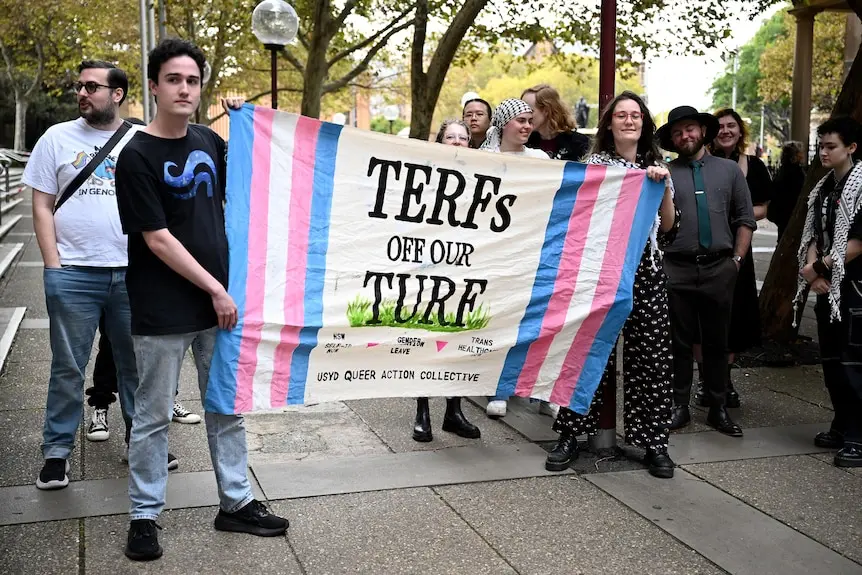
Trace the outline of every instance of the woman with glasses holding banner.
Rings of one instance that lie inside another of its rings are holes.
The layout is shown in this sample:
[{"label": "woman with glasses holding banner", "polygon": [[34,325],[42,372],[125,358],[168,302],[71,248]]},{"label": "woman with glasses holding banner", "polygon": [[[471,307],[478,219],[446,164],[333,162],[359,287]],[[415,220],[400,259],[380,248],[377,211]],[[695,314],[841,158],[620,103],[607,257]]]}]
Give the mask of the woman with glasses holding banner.
[{"label": "woman with glasses holding banner", "polygon": [[[462,437],[472,439],[480,438],[481,434],[480,430],[468,421],[462,412],[461,405],[461,397],[447,397],[442,429]],[[452,119],[443,122],[438,131],[435,142],[447,145],[462,147],[471,147],[471,131],[464,121]],[[420,396],[417,400],[417,409],[413,432],[413,439],[418,442],[430,442],[433,438],[430,420],[429,398]]]},{"label": "woman with glasses holding banner", "polygon": [[[623,364],[625,390],[624,407],[625,442],[646,450],[645,461],[654,477],[673,478],[674,464],[667,452],[672,403],[672,364],[670,326],[666,280],[662,265],[662,254],[659,248],[672,242],[679,227],[679,212],[675,209],[669,171],[661,162],[661,157],[654,138],[656,127],[647,107],[639,96],[626,90],[609,104],[600,118],[591,155],[587,158],[586,163],[645,170],[652,180],[666,182],[664,197],[636,272],[633,288],[633,309],[623,328],[624,347]],[[600,386],[586,415],[581,415],[563,406],[554,424],[554,430],[561,434],[558,442],[547,458],[545,468],[550,471],[564,471],[578,456],[577,436],[597,433],[599,413],[602,405],[602,388],[610,378],[616,378],[616,355],[613,349]]]}]

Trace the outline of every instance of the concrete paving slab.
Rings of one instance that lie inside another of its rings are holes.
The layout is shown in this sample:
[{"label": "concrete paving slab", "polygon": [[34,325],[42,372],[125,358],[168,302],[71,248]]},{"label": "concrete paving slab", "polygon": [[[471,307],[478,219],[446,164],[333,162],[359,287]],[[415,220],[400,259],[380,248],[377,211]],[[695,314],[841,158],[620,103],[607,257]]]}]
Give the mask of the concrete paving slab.
[{"label": "concrete paving slab", "polygon": [[734,384],[741,397],[742,408],[729,410],[731,416],[744,430],[759,427],[768,427],[819,422],[830,422],[834,416],[831,410],[811,404],[811,403],[783,393],[778,393],[765,387],[757,377],[734,377]]},{"label": "concrete paving slab", "polygon": [[268,499],[273,500],[438,485],[478,482],[552,475],[544,469],[545,451],[532,443],[507,446],[475,447],[457,447],[439,450],[369,456],[358,458],[331,458],[321,461],[253,465],[252,469]]},{"label": "concrete paving slab", "polygon": [[800,399],[830,410],[832,409],[831,401],[823,383],[822,368],[818,365],[803,365],[790,368],[759,368],[737,371],[750,373],[749,377],[762,387]]},{"label": "concrete paving slab", "polygon": [[429,573],[512,574],[517,573],[454,512],[429,489],[404,490],[344,495],[275,503],[271,506],[275,512],[290,518],[291,526],[288,536],[307,574],[384,574],[389,575]]},{"label": "concrete paving slab", "polygon": [[[27,307],[26,319],[48,318],[45,301],[43,278],[43,270],[39,268],[23,268],[15,267],[2,292],[3,305],[9,307]],[[22,259],[31,259],[26,256],[26,252],[36,242],[30,242]]]},{"label": "concrete paving slab", "polygon": [[[552,429],[554,420],[549,416],[538,413],[539,404],[524,398],[514,397],[509,400],[507,408],[507,415],[499,421],[512,428],[532,442],[556,441],[558,436]],[[478,407],[483,418],[487,419],[484,412],[489,400],[485,397],[469,397],[469,401]]]},{"label": "concrete paving slab", "polygon": [[[14,441],[0,440],[0,486],[24,485],[28,489],[36,490],[35,481],[44,463],[41,450],[44,410],[0,411],[0,438],[14,438]],[[71,469],[68,477],[73,481],[81,478],[80,449],[74,449],[70,461]],[[2,508],[2,497],[0,497],[0,508]]]},{"label": "concrete paving slab", "polygon": [[7,363],[25,363],[46,362],[50,363],[51,359],[50,340],[50,335],[48,330],[38,330],[28,329],[19,331],[14,341],[7,359]]},{"label": "concrete paving slab", "polygon": [[37,361],[25,363],[8,363],[0,378],[0,411],[28,409],[44,409],[46,404],[48,385],[50,373],[50,361]]},{"label": "concrete paving slab", "polygon": [[726,436],[714,431],[695,434],[671,434],[669,444],[669,453],[678,465],[761,458],[788,455],[808,454],[828,451],[813,445],[813,436],[826,428],[821,424],[802,424],[797,425],[747,429],[743,438],[735,438]]},{"label": "concrete paving slab", "polygon": [[703,464],[686,466],[686,470],[747,503],[862,565],[862,477],[857,477],[820,460],[806,455],[743,461]]},{"label": "concrete paving slab", "polygon": [[48,318],[28,318],[23,320],[21,325],[21,329],[26,330],[46,330],[50,329],[50,324]]},{"label": "concrete paving slab", "polygon": [[723,569],[735,575],[857,575],[862,574],[862,567],[818,542],[800,533],[689,473],[679,468],[672,480],[657,480],[644,471],[590,475],[586,479],[682,542],[691,547]]},{"label": "concrete paving slab", "polygon": [[452,508],[521,574],[537,574],[564,573],[568,574],[665,575],[719,574],[723,572],[701,556],[578,476],[526,479],[503,482],[433,488]]},{"label": "concrete paving slab", "polygon": [[85,539],[86,545],[85,572],[89,575],[189,573],[212,574],[261,573],[300,575],[302,571],[284,537],[261,538],[248,535],[216,531],[213,527],[213,520],[218,510],[216,507],[165,511],[158,521],[163,528],[159,533],[159,540],[165,552],[160,560],[147,563],[129,561],[123,554],[128,528],[128,518],[124,516],[90,518],[85,521]]},{"label": "concrete paving slab", "polygon": [[426,443],[415,442],[411,437],[416,410],[415,400],[408,398],[386,398],[349,401],[345,403],[395,452],[419,451],[461,446],[476,446],[509,445],[525,442],[524,437],[499,421],[488,419],[481,410],[468,401],[462,401],[462,410],[468,420],[481,429],[481,439],[466,439],[441,430],[445,406],[445,398],[430,398],[430,410],[434,441]]},{"label": "concrete paving slab", "polygon": [[[9,525],[112,515],[127,514],[129,509],[128,478],[84,481],[72,481],[67,488],[53,491],[41,491],[30,485],[0,488],[0,525]],[[173,472],[169,474],[166,498],[166,509],[196,508],[219,505],[215,477],[211,471],[200,472],[180,473]],[[252,490],[257,499],[264,500],[264,496],[258,484],[250,474]]]},{"label": "concrete paving slab", "polygon": [[0,239],[10,234],[11,230],[16,228],[16,227],[23,218],[18,215],[15,215],[3,218],[4,222],[0,226]]},{"label": "concrete paving slab", "polygon": [[0,527],[0,573],[11,575],[37,574],[42,575],[67,575],[78,572],[79,566],[78,558],[79,550],[79,521],[66,521],[27,525],[6,526]]},{"label": "concrete paving slab", "polygon": [[[833,465],[835,450],[830,451],[821,453],[813,454],[809,454],[810,457],[813,457],[830,465]],[[862,468],[840,468],[843,472],[849,473],[858,477],[862,477]]]},{"label": "concrete paving slab", "polygon": [[[42,260],[42,255],[34,235],[33,239],[26,245],[23,253],[21,259],[27,261]],[[15,231],[24,232],[29,231],[29,226],[33,226],[30,221],[22,221]]]},{"label": "concrete paving slab", "polygon": [[247,442],[249,447],[249,465],[305,461],[317,461],[332,457],[358,456],[387,454],[392,452],[357,414],[340,401],[309,406],[291,406],[278,413],[259,413],[246,415]]},{"label": "concrete paving slab", "polygon": [[16,308],[0,308],[0,332],[2,332],[2,336],[0,336],[0,371],[6,362],[12,345],[15,339],[26,310],[23,306]]}]

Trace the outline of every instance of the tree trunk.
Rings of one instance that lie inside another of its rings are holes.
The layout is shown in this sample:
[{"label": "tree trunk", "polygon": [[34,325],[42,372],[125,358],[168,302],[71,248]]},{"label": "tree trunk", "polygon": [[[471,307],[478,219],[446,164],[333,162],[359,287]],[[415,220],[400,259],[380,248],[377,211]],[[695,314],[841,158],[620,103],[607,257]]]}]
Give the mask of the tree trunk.
[{"label": "tree trunk", "polygon": [[15,105],[14,141],[13,146],[15,151],[25,151],[26,147],[26,115],[29,103],[25,96],[16,94]]},{"label": "tree trunk", "polygon": [[328,48],[333,36],[329,25],[331,20],[330,5],[329,0],[317,0],[314,8],[312,29],[309,42],[307,59],[303,73],[303,90],[300,113],[305,116],[318,119],[320,115],[323,86],[328,74],[327,55]]},{"label": "tree trunk", "polygon": [[[792,301],[796,291],[798,272],[798,252],[807,209],[808,195],[815,185],[827,172],[821,168],[818,157],[809,170],[804,186],[784,234],[773,256],[759,299],[759,306],[764,338],[781,343],[787,343],[795,339],[798,330],[793,327],[793,308]],[[858,121],[862,121],[862,61],[858,51],[832,111],[832,116],[841,115],[850,115]]]},{"label": "tree trunk", "polygon": [[423,71],[424,49],[428,17],[428,1],[417,1],[411,68],[411,86],[412,104],[410,137],[427,140],[430,134],[433,115],[446,75],[459,46],[478,15],[486,5],[488,0],[466,0],[462,5],[438,43],[430,62],[427,72]]}]

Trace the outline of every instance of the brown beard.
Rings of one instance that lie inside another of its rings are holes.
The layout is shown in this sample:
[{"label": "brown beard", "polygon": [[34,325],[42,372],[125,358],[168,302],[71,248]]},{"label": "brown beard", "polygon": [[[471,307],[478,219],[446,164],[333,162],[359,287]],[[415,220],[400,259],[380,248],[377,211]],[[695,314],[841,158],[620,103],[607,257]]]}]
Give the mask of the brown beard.
[{"label": "brown beard", "polygon": [[110,125],[116,119],[117,111],[112,103],[107,104],[104,108],[100,108],[91,102],[89,111],[85,112],[80,109],[80,102],[79,105],[79,112],[88,124],[95,126],[101,126]]},{"label": "brown beard", "polygon": [[683,157],[693,157],[698,154],[703,147],[704,147],[705,139],[702,135],[697,141],[692,144],[687,145],[693,149],[690,151],[684,147],[680,147],[678,150],[678,154]]}]

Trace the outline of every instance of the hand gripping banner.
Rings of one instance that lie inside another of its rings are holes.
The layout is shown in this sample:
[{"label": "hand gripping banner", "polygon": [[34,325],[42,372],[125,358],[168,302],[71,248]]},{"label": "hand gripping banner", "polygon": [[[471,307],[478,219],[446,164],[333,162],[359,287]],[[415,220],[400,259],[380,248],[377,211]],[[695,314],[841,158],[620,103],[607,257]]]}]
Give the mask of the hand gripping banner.
[{"label": "hand gripping banner", "polygon": [[586,413],[631,305],[634,276],[662,197],[664,187],[647,179],[644,171],[519,157],[400,138],[335,125],[300,116],[248,105],[231,114],[226,213],[229,254],[229,291],[240,311],[236,329],[219,333],[211,369],[205,409],[221,413],[239,413],[297,404],[379,397],[506,395],[540,398]]}]

